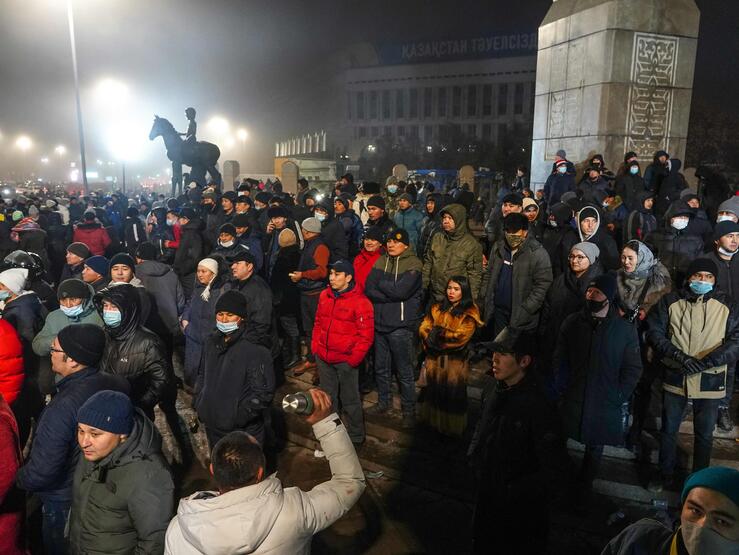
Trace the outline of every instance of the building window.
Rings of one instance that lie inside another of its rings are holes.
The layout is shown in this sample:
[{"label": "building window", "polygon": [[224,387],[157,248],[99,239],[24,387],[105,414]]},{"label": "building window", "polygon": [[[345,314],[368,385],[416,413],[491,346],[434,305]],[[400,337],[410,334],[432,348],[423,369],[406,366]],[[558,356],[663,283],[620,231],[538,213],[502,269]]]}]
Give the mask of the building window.
[{"label": "building window", "polygon": [[382,119],[390,119],[391,110],[390,101],[390,90],[382,90]]},{"label": "building window", "polygon": [[423,115],[426,119],[432,117],[432,89],[428,87],[424,88],[423,97]]},{"label": "building window", "polygon": [[445,117],[447,113],[447,91],[446,87],[442,87],[438,89],[437,102],[437,116],[441,117]]},{"label": "building window", "polygon": [[363,126],[358,128],[358,136],[359,138],[363,138],[367,136],[367,128]]},{"label": "building window", "polygon": [[487,84],[483,86],[482,95],[482,116],[490,116],[492,113],[492,85]]},{"label": "building window", "polygon": [[378,95],[377,91],[370,91],[369,96],[369,119],[377,119],[378,115]]},{"label": "building window", "polygon": [[386,137],[391,137],[392,135],[392,127],[390,126],[384,126],[383,131],[383,136]]},{"label": "building window", "polygon": [[477,85],[471,85],[468,87],[467,102],[467,116],[477,116]]},{"label": "building window", "polygon": [[419,137],[419,129],[418,125],[410,125],[408,129],[410,137],[417,138]]},{"label": "building window", "polygon": [[507,84],[500,84],[498,90],[498,115],[505,115],[507,112],[507,102],[508,88]]},{"label": "building window", "polygon": [[524,92],[524,83],[516,83],[514,89],[514,114],[523,114]]},{"label": "building window", "polygon": [[481,138],[486,141],[491,141],[492,139],[492,128],[491,124],[487,123],[486,123],[482,125],[482,136]]},{"label": "building window", "polygon": [[500,123],[502,124],[498,124],[498,135],[497,139],[499,143],[501,143],[506,140],[507,130],[507,125],[504,123]]},{"label": "building window", "polygon": [[424,128],[424,140],[428,143],[432,142],[433,138],[433,126],[431,125],[425,125]]},{"label": "building window", "polygon": [[372,128],[371,126],[371,137],[375,138],[378,137],[379,133],[379,129],[377,126],[373,126]]},{"label": "building window", "polygon": [[364,92],[356,92],[356,107],[357,119],[362,120],[366,119],[365,118],[364,96]]},{"label": "building window", "polygon": [[397,129],[397,135],[398,137],[402,137],[405,136],[405,127],[403,126],[398,126]]},{"label": "building window", "polygon": [[409,117],[414,119],[418,117],[418,89],[413,88],[409,90]]},{"label": "building window", "polygon": [[396,118],[401,118],[405,117],[405,92],[402,88],[396,91]]},{"label": "building window", "polygon": [[467,127],[467,137],[471,139],[473,139],[477,138],[477,125],[475,124],[469,124]]},{"label": "building window", "polygon": [[452,87],[452,117],[460,117],[461,115],[462,92],[462,88],[458,86]]}]

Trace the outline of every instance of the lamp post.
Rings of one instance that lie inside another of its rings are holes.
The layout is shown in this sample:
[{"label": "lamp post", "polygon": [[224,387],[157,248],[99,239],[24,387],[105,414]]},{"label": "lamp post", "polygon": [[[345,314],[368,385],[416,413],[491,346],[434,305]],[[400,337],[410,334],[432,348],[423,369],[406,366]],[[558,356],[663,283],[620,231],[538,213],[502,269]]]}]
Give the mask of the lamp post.
[{"label": "lamp post", "polygon": [[84,188],[86,194],[89,194],[89,187],[87,178],[84,135],[79,88],[78,73],[74,27],[74,21],[72,0],[67,0],[67,10],[70,41],[73,69],[77,115],[78,129],[80,148],[81,169]]}]

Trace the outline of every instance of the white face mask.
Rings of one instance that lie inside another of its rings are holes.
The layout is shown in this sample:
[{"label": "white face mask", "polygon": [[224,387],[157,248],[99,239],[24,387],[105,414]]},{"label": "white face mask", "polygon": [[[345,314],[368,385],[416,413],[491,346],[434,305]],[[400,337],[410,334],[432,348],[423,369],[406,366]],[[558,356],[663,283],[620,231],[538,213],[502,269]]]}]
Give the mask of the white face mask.
[{"label": "white face mask", "polygon": [[234,245],[234,241],[233,240],[231,241],[220,241],[221,246],[225,248],[229,248]]},{"label": "white face mask", "polygon": [[739,551],[738,543],[725,538],[712,529],[706,526],[701,526],[695,523],[683,520],[680,530],[686,549],[690,555],[730,555],[735,554]]},{"label": "white face mask", "polygon": [[689,218],[674,218],[671,222],[671,226],[676,229],[678,230],[682,230],[686,228],[689,222]]},{"label": "white face mask", "polygon": [[719,215],[717,218],[717,223],[724,221],[735,221],[733,217],[730,215],[725,214],[723,215]]},{"label": "white face mask", "polygon": [[729,257],[733,257],[737,252],[738,251],[734,251],[732,252],[728,251],[722,247],[718,247],[718,251],[721,255]]}]

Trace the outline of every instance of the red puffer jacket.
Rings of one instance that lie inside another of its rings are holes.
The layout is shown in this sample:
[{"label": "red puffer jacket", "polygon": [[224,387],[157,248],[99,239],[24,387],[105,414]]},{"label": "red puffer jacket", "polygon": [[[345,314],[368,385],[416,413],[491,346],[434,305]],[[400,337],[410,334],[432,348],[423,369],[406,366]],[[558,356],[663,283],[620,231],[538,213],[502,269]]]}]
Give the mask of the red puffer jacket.
[{"label": "red puffer jacket", "polygon": [[321,292],[313,331],[311,347],[314,354],[329,364],[346,362],[353,367],[357,367],[365,357],[374,340],[374,313],[372,303],[355,287],[338,295],[329,287]]},{"label": "red puffer jacket", "polygon": [[18,396],[21,390],[24,379],[24,364],[22,355],[23,351],[19,337],[14,327],[6,320],[0,318],[0,392],[8,404],[12,404]]},{"label": "red puffer jacket", "polygon": [[73,236],[73,242],[80,242],[85,244],[89,249],[92,255],[99,255],[104,256],[107,248],[111,243],[111,239],[106,229],[96,222],[90,222],[86,223],[81,223],[75,226]]},{"label": "red puffer jacket", "polygon": [[22,457],[19,443],[17,423],[6,401],[0,396],[0,540],[0,552],[4,555],[23,555],[27,552],[23,546],[22,527],[24,519],[24,497],[15,485],[16,474],[21,464]]}]

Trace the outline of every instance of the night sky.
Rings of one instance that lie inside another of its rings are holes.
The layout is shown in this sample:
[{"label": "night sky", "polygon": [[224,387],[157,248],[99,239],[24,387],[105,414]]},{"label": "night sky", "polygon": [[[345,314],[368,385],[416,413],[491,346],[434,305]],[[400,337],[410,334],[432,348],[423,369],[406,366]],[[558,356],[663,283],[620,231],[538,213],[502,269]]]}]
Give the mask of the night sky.
[{"label": "night sky", "polygon": [[[550,0],[486,1],[420,1],[376,0],[372,2],[311,0],[294,1],[74,0],[82,97],[89,158],[113,159],[109,149],[111,132],[122,120],[147,135],[154,113],[170,118],[178,129],[185,130],[184,107],[196,106],[202,136],[207,139],[206,121],[212,115],[223,115],[237,127],[247,127],[251,136],[246,145],[247,169],[270,171],[274,141],[287,132],[298,131],[314,122],[295,119],[310,112],[310,97],[324,85],[324,60],[343,45],[359,42],[403,42],[414,39],[468,37],[500,31],[534,31],[550,6]],[[34,152],[36,160],[62,142],[72,149],[76,146],[76,123],[65,2],[45,0],[4,0],[0,22],[0,172],[18,157],[11,144],[20,131],[30,134],[37,143]],[[697,0],[702,14],[693,96],[726,111],[739,96],[739,2],[735,0]],[[97,83],[108,76],[128,85],[127,103],[113,114],[92,95]],[[137,171],[155,173],[167,167],[162,143],[142,144]],[[233,155],[242,159],[238,145]]]}]

